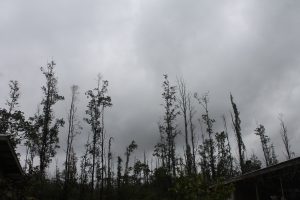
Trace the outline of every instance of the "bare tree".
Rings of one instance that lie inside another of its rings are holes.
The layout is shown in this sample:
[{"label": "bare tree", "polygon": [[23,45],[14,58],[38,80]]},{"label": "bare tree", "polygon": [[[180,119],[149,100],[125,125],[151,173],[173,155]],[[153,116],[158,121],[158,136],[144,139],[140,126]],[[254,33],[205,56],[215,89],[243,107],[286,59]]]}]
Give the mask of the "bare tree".
[{"label": "bare tree", "polygon": [[131,143],[126,149],[125,155],[126,157],[125,169],[124,174],[125,184],[129,183],[128,182],[129,164],[129,160],[132,153],[135,149],[137,149],[138,146],[137,145],[134,140]]},{"label": "bare tree", "polygon": [[222,118],[224,127],[224,131],[227,141],[227,145],[230,158],[230,174],[232,177],[233,173],[233,158],[231,150],[231,146],[230,144],[228,131],[226,118],[225,115],[222,115]]},{"label": "bare tree", "polygon": [[194,107],[192,106],[191,99],[191,95],[189,92],[188,97],[188,107],[189,121],[190,132],[192,148],[192,155],[193,173],[197,174],[196,159],[196,155],[195,157],[196,152],[195,145],[195,134],[194,129],[195,131],[195,126],[193,122],[193,120],[195,113]]},{"label": "bare tree", "polygon": [[234,116],[231,114],[232,123],[233,125],[236,138],[238,146],[239,160],[241,171],[243,173],[245,173],[244,167],[245,161],[245,154],[246,148],[243,142],[241,130],[241,125],[240,127],[241,121],[239,115],[240,114],[236,105],[233,100],[233,98],[232,94],[230,94],[230,98],[234,114]]},{"label": "bare tree", "polygon": [[101,148],[101,179],[100,194],[100,198],[101,200],[103,199],[104,185],[104,173],[106,168],[105,163],[105,134],[104,119],[104,115],[105,107],[113,105],[109,102],[105,103],[104,102],[100,105],[102,106],[101,117],[101,122],[102,126],[101,131],[101,138],[100,142]]},{"label": "bare tree", "polygon": [[72,87],[71,85],[71,102],[68,117],[68,128],[67,141],[67,145],[65,163],[65,167],[64,194],[66,199],[68,194],[69,185],[71,178],[74,166],[73,166],[75,158],[74,159],[75,153],[73,149],[73,143],[74,137],[79,133],[77,128],[81,128],[76,123],[76,112],[77,108],[75,103],[77,98],[78,92],[78,87],[77,85],[73,85]]},{"label": "bare tree", "polygon": [[112,169],[112,156],[111,147],[113,139],[113,137],[110,137],[109,140],[108,153],[107,157],[108,161],[107,160],[108,174],[108,180],[107,182],[108,188],[110,191],[111,186],[112,174],[111,167]]},{"label": "bare tree", "polygon": [[193,162],[192,161],[191,147],[190,146],[188,140],[188,94],[186,90],[186,85],[183,79],[181,78],[182,79],[177,79],[177,82],[179,94],[179,98],[177,98],[179,104],[180,110],[181,108],[181,113],[183,116],[184,124],[185,142],[186,150],[186,171],[188,175],[191,175]]},{"label": "bare tree", "polygon": [[90,150],[91,152],[91,145],[89,140],[90,136],[89,134],[87,141],[85,145],[85,149],[84,153],[81,158],[80,169],[80,199],[84,199],[84,195],[86,188],[86,186],[88,182],[88,175],[90,174],[91,168],[91,161],[89,155]]},{"label": "bare tree", "polygon": [[216,121],[210,117],[208,109],[208,101],[209,103],[208,93],[205,94],[201,97],[198,96],[196,92],[194,96],[198,101],[198,102],[204,110],[205,113],[202,115],[202,119],[206,126],[206,131],[208,135],[208,140],[207,138],[205,142],[204,140],[204,144],[203,148],[207,150],[208,153],[209,163],[211,174],[211,179],[214,180],[215,180],[216,174],[216,164],[215,147],[215,143],[213,137],[213,123]]},{"label": "bare tree", "polygon": [[119,155],[117,158],[117,164],[118,162],[117,167],[117,186],[118,190],[120,190],[121,184],[122,176],[121,172],[122,174],[122,159]]},{"label": "bare tree", "polygon": [[283,141],[286,153],[286,159],[288,160],[295,156],[294,152],[292,152],[290,142],[290,140],[288,135],[287,126],[286,127],[285,123],[283,119],[283,115],[281,113],[279,116],[280,126],[281,128],[280,133],[282,140]]}]

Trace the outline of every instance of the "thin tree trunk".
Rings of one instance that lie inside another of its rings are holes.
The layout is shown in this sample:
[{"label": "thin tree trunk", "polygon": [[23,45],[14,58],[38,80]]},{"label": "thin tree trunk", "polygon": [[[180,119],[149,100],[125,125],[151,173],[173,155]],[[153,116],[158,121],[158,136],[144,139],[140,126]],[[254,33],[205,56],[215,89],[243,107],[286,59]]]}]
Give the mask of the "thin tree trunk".
[{"label": "thin tree trunk", "polygon": [[227,124],[225,115],[222,115],[223,122],[226,136],[227,141],[228,145],[228,149],[230,157],[230,176],[234,175],[233,174],[233,159],[232,155],[230,142],[229,139]]},{"label": "thin tree trunk", "polygon": [[195,152],[195,137],[194,139],[195,135],[194,130],[193,117],[194,113],[193,112],[193,108],[191,104],[191,101],[190,94],[188,94],[188,101],[189,117],[190,132],[191,136],[192,151],[193,161],[193,173],[197,173],[196,161]]},{"label": "thin tree trunk", "polygon": [[100,195],[100,200],[104,199],[103,198],[104,181],[104,105],[102,108],[102,123],[101,140],[101,178]]}]

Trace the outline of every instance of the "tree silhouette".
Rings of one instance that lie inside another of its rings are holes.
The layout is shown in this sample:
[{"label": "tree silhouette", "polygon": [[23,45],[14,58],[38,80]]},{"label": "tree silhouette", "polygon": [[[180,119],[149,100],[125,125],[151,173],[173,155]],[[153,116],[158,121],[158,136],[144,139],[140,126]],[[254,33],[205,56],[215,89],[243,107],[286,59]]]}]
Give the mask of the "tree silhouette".
[{"label": "tree silhouette", "polygon": [[236,138],[238,147],[238,151],[240,168],[242,173],[245,173],[244,166],[245,158],[245,154],[246,148],[243,141],[242,136],[241,129],[241,125],[240,127],[241,121],[239,115],[240,114],[236,105],[234,101],[233,102],[233,98],[232,94],[230,94],[230,98],[234,114],[234,116],[231,114],[232,123],[233,125]]},{"label": "tree silhouette", "polygon": [[126,157],[125,169],[124,174],[124,180],[125,184],[128,184],[128,180],[129,168],[129,161],[130,157],[134,150],[136,150],[138,146],[137,145],[135,141],[133,140],[131,143],[126,149],[125,155]]},{"label": "tree silhouette", "polygon": [[286,153],[286,159],[288,160],[292,158],[292,156],[293,158],[295,154],[296,153],[292,152],[290,143],[290,139],[288,135],[287,126],[286,126],[284,121],[283,119],[283,115],[279,115],[280,127],[281,127],[280,134],[282,139],[282,143],[283,142]]},{"label": "tree silhouette", "polygon": [[6,101],[6,103],[7,109],[3,108],[4,109],[0,109],[0,134],[4,134],[8,135],[9,138],[12,145],[14,149],[21,143],[22,136],[22,132],[26,131],[25,130],[26,123],[24,115],[24,113],[17,109],[19,102],[20,93],[19,89],[19,85],[18,81],[14,80],[9,81],[9,86],[10,90],[9,93],[9,97]]},{"label": "tree silhouette", "polygon": [[68,128],[67,141],[67,145],[65,163],[65,168],[64,175],[65,173],[64,182],[64,198],[68,198],[68,194],[69,184],[70,182],[74,182],[74,171],[76,168],[76,164],[77,158],[75,157],[75,153],[73,147],[73,143],[75,136],[79,133],[78,131],[81,127],[76,124],[76,114],[77,108],[75,103],[78,93],[78,86],[74,84],[71,88],[71,102],[68,117]]},{"label": "tree silhouette", "polygon": [[189,175],[191,175],[192,171],[193,163],[191,151],[191,148],[188,141],[188,94],[186,90],[186,85],[183,79],[181,78],[182,79],[177,79],[178,90],[179,92],[179,97],[177,98],[180,110],[183,117],[184,125],[185,140],[186,154],[186,173]]},{"label": "tree silhouette", "polygon": [[164,102],[163,106],[165,111],[163,121],[161,125],[161,132],[163,135],[163,137],[161,137],[167,141],[161,143],[166,145],[166,166],[170,175],[176,176],[176,164],[175,151],[176,147],[175,143],[175,139],[178,134],[175,123],[177,115],[179,114],[178,110],[178,106],[176,103],[176,90],[175,86],[172,86],[169,81],[167,75],[164,75],[164,80],[162,85],[163,89],[162,97],[163,97]]},{"label": "tree silhouette", "polygon": [[59,101],[64,100],[64,97],[58,94],[57,85],[57,79],[55,76],[54,68],[56,64],[52,61],[48,63],[46,68],[41,68],[41,70],[44,75],[46,79],[46,84],[42,88],[43,94],[44,92],[44,97],[41,103],[42,107],[43,107],[41,115],[42,122],[41,129],[41,133],[39,133],[38,146],[38,150],[40,162],[40,172],[43,177],[45,176],[45,170],[48,166],[51,161],[51,158],[55,156],[56,152],[56,148],[59,148],[58,144],[59,140],[58,136],[59,128],[64,125],[64,119],[55,119],[53,126],[52,123],[54,119],[54,115],[53,106]]},{"label": "tree silhouette", "polygon": [[92,90],[88,90],[86,93],[87,97],[89,100],[87,108],[86,113],[88,117],[83,119],[91,126],[92,134],[92,140],[91,149],[90,153],[92,157],[91,183],[92,192],[94,191],[94,187],[96,164],[97,158],[101,155],[101,159],[102,171],[104,164],[104,149],[103,151],[104,143],[104,132],[103,128],[104,124],[103,121],[104,111],[105,107],[111,106],[111,97],[107,96],[107,92],[108,82],[107,80],[102,81],[101,75],[98,75],[97,83],[97,87]]},{"label": "tree silhouette", "polygon": [[210,170],[211,176],[211,180],[215,180],[216,176],[216,165],[215,148],[215,144],[213,136],[213,123],[216,121],[210,117],[208,109],[209,98],[208,97],[208,93],[205,94],[201,97],[200,98],[196,92],[194,95],[194,96],[198,101],[199,105],[200,104],[204,111],[204,114],[202,115],[202,119],[204,123],[206,126],[206,130],[208,137],[208,139],[205,139],[203,146],[204,147],[202,147],[205,153],[208,153],[208,157]]},{"label": "tree silhouette", "polygon": [[271,166],[269,165],[277,164],[278,160],[277,162],[276,154],[275,153],[273,144],[270,144],[270,138],[266,135],[265,134],[265,128],[264,126],[260,124],[255,130],[255,134],[259,136],[261,142],[262,148],[264,155],[266,166]]}]

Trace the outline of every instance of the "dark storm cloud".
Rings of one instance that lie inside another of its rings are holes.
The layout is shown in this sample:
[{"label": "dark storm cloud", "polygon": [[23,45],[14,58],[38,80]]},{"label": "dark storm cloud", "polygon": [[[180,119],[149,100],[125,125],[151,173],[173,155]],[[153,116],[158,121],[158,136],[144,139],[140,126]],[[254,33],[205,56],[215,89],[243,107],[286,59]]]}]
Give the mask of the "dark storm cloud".
[{"label": "dark storm cloud", "polygon": [[[257,123],[265,124],[268,132],[278,149],[282,147],[279,134],[278,113],[284,113],[288,120],[288,124],[291,128],[290,133],[294,135],[295,141],[299,141],[296,126],[299,116],[295,116],[295,104],[288,97],[292,95],[294,100],[299,98],[299,82],[296,78],[299,74],[299,53],[300,41],[298,37],[300,31],[298,27],[299,19],[299,3],[295,1],[284,2],[280,1],[228,1],[224,3],[209,1],[165,1],[159,4],[148,6],[149,10],[145,14],[145,19],[141,25],[141,33],[138,38],[138,45],[140,62],[151,72],[155,72],[158,76],[163,73],[169,73],[174,76],[181,75],[186,79],[193,91],[203,92],[209,90],[213,115],[220,121],[219,116],[230,109],[229,92],[233,93],[241,111],[244,134],[248,135],[249,151],[257,139],[253,133]],[[287,116],[293,114],[293,119]]]},{"label": "dark storm cloud", "polygon": [[[113,101],[113,107],[106,111],[106,124],[107,134],[114,136],[115,154],[123,155],[126,146],[134,138],[139,145],[139,155],[145,150],[150,155],[158,138],[157,122],[162,118],[161,93],[162,74],[168,73],[174,84],[177,76],[185,78],[189,88],[193,92],[203,93],[210,90],[210,108],[213,116],[217,121],[214,129],[219,132],[222,127],[220,116],[225,113],[228,118],[230,109],[229,93],[232,92],[241,113],[243,134],[249,151],[259,152],[258,138],[252,133],[258,123],[262,123],[278,149],[277,153],[282,157],[282,145],[280,140],[278,114],[283,113],[292,139],[293,150],[299,152],[298,144],[299,116],[300,83],[299,52],[300,44],[299,35],[300,3],[296,1],[236,1],[202,1],[192,0],[182,1],[166,0],[140,1],[136,0],[126,1],[122,0],[114,1],[103,0],[86,2],[78,1],[1,1],[0,6],[0,59],[0,72],[1,106],[8,94],[8,81],[12,79],[20,80],[21,86],[20,108],[28,115],[32,115],[41,99],[40,87],[45,82],[39,69],[54,57],[57,64],[57,73],[60,92],[65,95],[66,101],[55,106],[57,117],[66,116],[70,93],[70,85],[77,84],[80,88],[78,119],[85,117],[86,101],[84,92],[96,86],[96,74],[100,72],[104,78],[110,81],[109,91]],[[80,156],[90,128],[83,122],[84,129],[75,144]],[[63,148],[57,154],[61,161],[64,153]],[[61,147],[65,142],[65,135],[61,134]],[[202,115],[199,108],[196,116]]]}]

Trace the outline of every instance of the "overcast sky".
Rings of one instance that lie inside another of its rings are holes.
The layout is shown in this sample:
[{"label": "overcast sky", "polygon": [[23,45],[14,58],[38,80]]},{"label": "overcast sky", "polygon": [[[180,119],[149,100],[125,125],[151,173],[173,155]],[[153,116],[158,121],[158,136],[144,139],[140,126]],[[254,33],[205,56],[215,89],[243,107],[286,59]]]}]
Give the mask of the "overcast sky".
[{"label": "overcast sky", "polygon": [[[29,116],[33,115],[42,97],[41,85],[46,83],[39,67],[45,67],[46,63],[54,59],[57,64],[56,69],[59,91],[65,97],[65,101],[56,104],[56,117],[66,117],[70,98],[70,85],[77,84],[80,88],[78,119],[82,120],[88,102],[84,94],[87,90],[96,87],[96,74],[101,73],[109,82],[109,91],[114,106],[106,111],[106,132],[115,138],[113,146],[115,156],[124,154],[125,148],[133,138],[140,145],[136,157],[145,150],[148,155],[152,154],[154,146],[159,138],[157,123],[162,117],[161,99],[163,74],[169,74],[170,79],[175,85],[176,77],[183,77],[190,91],[201,93],[210,92],[209,108],[216,121],[214,131],[220,131],[222,126],[221,114],[229,115],[231,109],[229,95],[231,91],[241,113],[242,131],[248,154],[256,152],[263,161],[259,139],[253,133],[258,124],[264,124],[268,135],[274,143],[278,156],[283,160],[283,145],[280,138],[278,114],[283,113],[291,140],[292,149],[299,156],[300,106],[300,1],[292,0],[246,0],[242,1],[236,0],[221,1],[207,0],[114,0],[81,1],[77,0],[25,1],[1,0],[0,5],[0,104],[3,108],[9,91],[8,86],[9,80],[19,80],[21,89],[20,108]],[[84,128],[81,135],[76,139],[76,152],[80,156],[90,128],[82,121]],[[57,156],[59,164],[63,162],[66,131],[61,128],[60,139],[61,148]],[[198,105],[197,119],[202,114]]]}]

